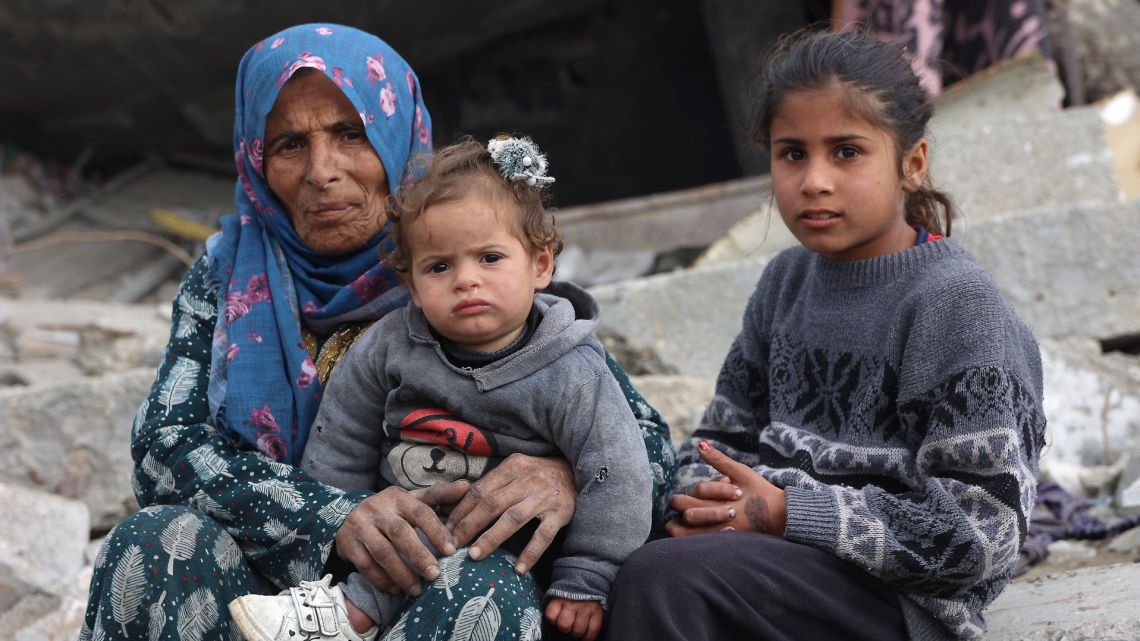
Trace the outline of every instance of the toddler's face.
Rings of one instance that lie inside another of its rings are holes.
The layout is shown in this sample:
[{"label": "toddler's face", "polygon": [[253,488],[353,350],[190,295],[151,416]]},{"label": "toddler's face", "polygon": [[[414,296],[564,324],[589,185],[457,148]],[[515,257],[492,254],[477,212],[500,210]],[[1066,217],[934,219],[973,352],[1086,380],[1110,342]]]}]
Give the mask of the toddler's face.
[{"label": "toddler's face", "polygon": [[843,89],[834,86],[824,90],[802,90],[789,93],[773,118],[770,131],[773,187],[778,208],[786,225],[801,244],[831,260],[843,261],[860,260],[902,251],[915,243],[916,233],[906,222],[904,212],[905,192],[923,181],[926,167],[925,141],[919,141],[900,162],[892,134],[853,113],[849,107]]},{"label": "toddler's face", "polygon": [[553,272],[554,260],[550,247],[534,253],[516,236],[510,223],[516,214],[509,205],[492,198],[471,195],[460,200],[443,202],[429,207],[409,227],[408,236],[411,253],[409,264],[411,296],[434,329],[445,337],[468,349],[491,353],[507,346],[521,334],[532,305],[534,292],[549,285]]}]

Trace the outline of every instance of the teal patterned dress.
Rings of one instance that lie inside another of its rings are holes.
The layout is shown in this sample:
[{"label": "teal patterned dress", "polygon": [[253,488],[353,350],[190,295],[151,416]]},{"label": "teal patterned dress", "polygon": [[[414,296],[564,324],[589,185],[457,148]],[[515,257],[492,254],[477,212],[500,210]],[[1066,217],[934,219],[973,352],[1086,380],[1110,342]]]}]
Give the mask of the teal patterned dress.
[{"label": "teal patterned dress", "polygon": [[[171,339],[150,394],[140,407],[132,427],[133,487],[142,509],[112,529],[96,559],[87,611],[79,640],[129,639],[198,641],[241,638],[225,609],[231,599],[250,593],[274,594],[301,581],[320,579],[331,552],[335,534],[348,513],[370,494],[364,491],[345,492],[319,483],[296,468],[273,460],[261,452],[235,448],[210,425],[207,392],[212,333],[217,319],[217,293],[205,284],[206,261],[201,258],[185,276],[173,306]],[[445,581],[426,582],[422,596],[409,600],[388,637],[394,639],[461,639],[473,616],[498,639],[536,639],[541,637],[541,591],[532,575],[516,576],[510,553],[500,550],[478,563],[466,562],[458,553]],[[641,426],[654,476],[655,529],[661,524],[675,471],[675,456],[664,420],[636,392],[612,357],[608,361]]]}]

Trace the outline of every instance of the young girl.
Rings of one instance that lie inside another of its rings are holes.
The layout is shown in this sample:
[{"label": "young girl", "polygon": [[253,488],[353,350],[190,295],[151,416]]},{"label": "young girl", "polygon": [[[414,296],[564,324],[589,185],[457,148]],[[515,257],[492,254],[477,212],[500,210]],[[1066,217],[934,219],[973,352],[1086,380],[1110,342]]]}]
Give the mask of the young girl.
[{"label": "young girl", "polygon": [[611,639],[928,639],[981,637],[985,630],[982,612],[1008,582],[1026,529],[1044,431],[1040,358],[1033,335],[1001,298],[991,279],[949,235],[951,204],[927,182],[928,146],[922,136],[933,109],[902,53],[865,35],[809,33],[780,44],[765,74],[765,94],[756,122],[756,139],[771,151],[773,188],[781,217],[802,245],[779,254],[763,274],[718,379],[716,392],[693,439],[682,445],[669,539],[648,544],[627,560],[613,589],[608,634]]},{"label": "young girl", "polygon": [[[665,470],[649,460],[642,434],[596,336],[597,305],[587,292],[569,283],[551,283],[555,258],[562,246],[552,217],[541,202],[547,162],[529,139],[494,139],[485,147],[468,138],[438,151],[425,178],[400,193],[392,218],[395,249],[387,258],[409,287],[412,304],[380,320],[353,345],[329,379],[301,467],[321,482],[344,489],[411,491],[464,479],[474,481],[512,453],[564,457],[572,465],[579,496],[546,593],[545,619],[564,633],[590,641],[599,635],[610,585],[622,560],[649,537],[652,515],[652,481]],[[272,597],[252,595],[233,600],[229,610],[248,641],[285,641],[291,633],[310,632],[306,639],[370,641],[386,628],[386,639],[445,636],[451,639],[492,638],[512,631],[499,623],[500,617],[522,618],[522,638],[541,637],[534,581],[521,563],[486,585],[467,559],[490,563],[474,548],[445,551],[436,580],[424,584],[416,612],[399,613],[407,595],[381,592],[361,573],[352,573],[341,587],[326,577]],[[454,621],[442,619],[453,599],[466,601]]]}]

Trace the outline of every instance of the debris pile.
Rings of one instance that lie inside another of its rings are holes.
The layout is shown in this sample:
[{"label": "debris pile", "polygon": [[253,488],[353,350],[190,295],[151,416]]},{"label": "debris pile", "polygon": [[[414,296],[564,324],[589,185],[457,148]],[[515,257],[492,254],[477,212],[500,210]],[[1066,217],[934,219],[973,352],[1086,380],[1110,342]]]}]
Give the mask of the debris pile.
[{"label": "debris pile", "polygon": [[[7,273],[18,277],[0,299],[0,624],[15,639],[70,639],[76,636],[98,538],[131,510],[129,426],[137,405],[147,393],[169,332],[169,289],[184,269],[184,253],[192,255],[232,198],[232,181],[178,171],[150,162],[96,187],[82,185],[29,215],[9,216]],[[964,210],[953,234],[977,257],[1041,341],[1049,425],[1042,474],[1096,505],[1106,516],[1140,513],[1140,259],[1139,160],[1134,155],[1140,111],[1128,93],[1093,105],[1060,110],[1060,88],[1050,67],[1038,58],[1005,64],[944,94],[933,130],[934,177]],[[687,437],[707,400],[749,294],[771,256],[794,243],[767,205],[766,178],[750,178],[688,191],[563,211],[558,222],[571,249],[558,274],[592,284],[650,271],[656,256],[706,247],[692,268],[596,285],[592,289],[602,308],[602,336],[647,399],[665,415],[677,440]],[[992,638],[1140,639],[1140,619],[1133,604],[1140,585],[1136,565],[1103,565],[1115,561],[1140,561],[1140,535],[1134,529],[1106,542],[1056,541],[1045,563],[1013,584],[991,609]],[[99,231],[150,233],[174,246],[122,237],[101,242],[28,246],[61,233],[88,234]],[[589,271],[607,254],[620,258],[608,275]],[[26,571],[28,559],[41,559],[36,572]],[[34,524],[57,523],[48,534]]]}]

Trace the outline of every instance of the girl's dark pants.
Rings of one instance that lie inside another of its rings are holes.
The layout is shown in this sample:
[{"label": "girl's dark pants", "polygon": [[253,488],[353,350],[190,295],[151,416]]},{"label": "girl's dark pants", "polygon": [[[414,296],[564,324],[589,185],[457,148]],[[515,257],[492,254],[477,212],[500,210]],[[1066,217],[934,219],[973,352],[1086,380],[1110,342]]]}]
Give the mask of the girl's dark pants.
[{"label": "girl's dark pants", "polygon": [[865,571],[826,552],[770,535],[740,532],[721,533],[659,540],[646,544],[625,561],[611,593],[606,638],[615,641],[642,639],[657,641],[747,640],[789,641],[840,639],[849,640],[899,640],[908,638],[897,594]]}]

